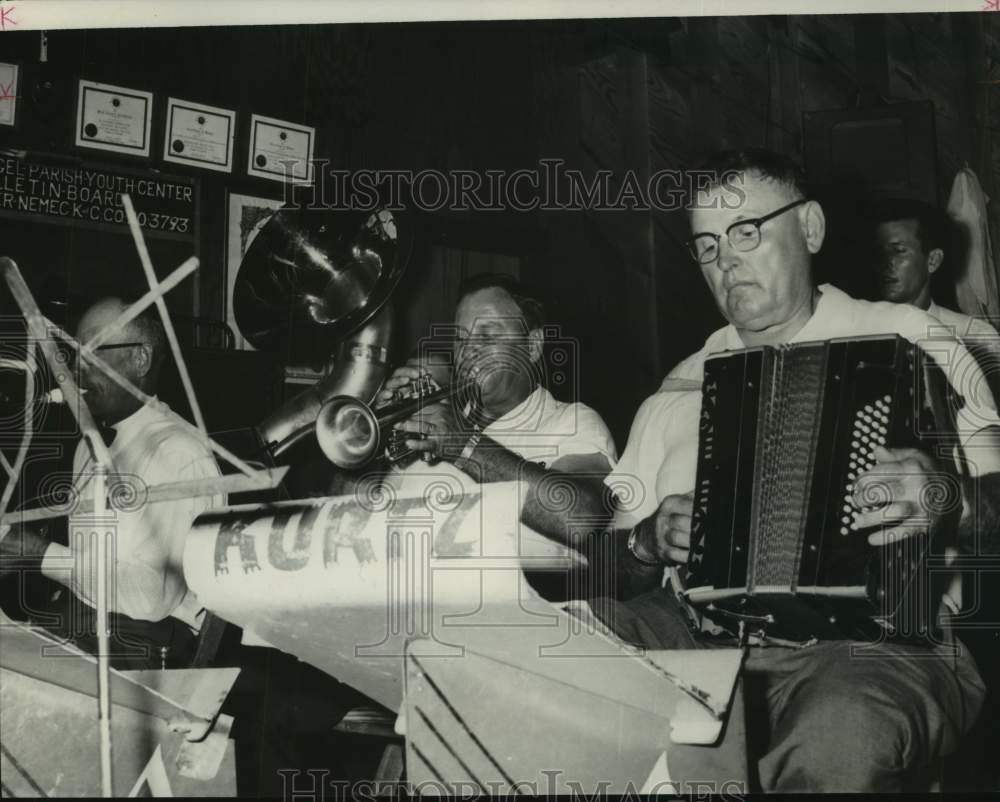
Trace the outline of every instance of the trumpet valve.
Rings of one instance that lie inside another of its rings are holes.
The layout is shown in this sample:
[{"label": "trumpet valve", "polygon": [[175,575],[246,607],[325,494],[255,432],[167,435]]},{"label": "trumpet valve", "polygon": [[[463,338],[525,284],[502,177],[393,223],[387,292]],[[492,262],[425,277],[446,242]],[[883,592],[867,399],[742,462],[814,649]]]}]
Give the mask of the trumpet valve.
[{"label": "trumpet valve", "polygon": [[427,375],[422,375],[415,380],[413,380],[394,391],[391,397],[384,406],[394,406],[424,397],[441,389],[435,380]]},{"label": "trumpet valve", "polygon": [[417,439],[421,436],[416,433],[393,429],[388,435],[385,451],[386,458],[393,463],[397,463],[413,453],[413,450],[406,446],[406,439]]},{"label": "trumpet valve", "polygon": [[435,464],[438,460],[436,455],[427,451],[418,452],[406,446],[406,440],[421,440],[426,439],[424,435],[416,432],[410,432],[403,430],[392,430],[388,437],[385,452],[386,459],[393,464],[407,462],[418,453],[423,461],[429,464]]}]

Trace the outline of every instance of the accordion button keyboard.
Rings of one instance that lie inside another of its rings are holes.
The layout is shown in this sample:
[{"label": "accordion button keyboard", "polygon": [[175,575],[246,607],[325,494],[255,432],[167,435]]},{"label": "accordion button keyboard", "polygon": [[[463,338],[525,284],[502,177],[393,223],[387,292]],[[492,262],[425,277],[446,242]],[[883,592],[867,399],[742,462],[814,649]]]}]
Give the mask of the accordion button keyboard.
[{"label": "accordion button keyboard", "polygon": [[859,513],[853,503],[854,483],[859,475],[872,469],[875,465],[874,452],[876,448],[885,445],[887,437],[891,396],[886,395],[856,411],[851,434],[852,438],[848,455],[848,464],[847,483],[845,489],[843,513],[841,520],[840,534],[845,536],[856,530],[856,518]]}]

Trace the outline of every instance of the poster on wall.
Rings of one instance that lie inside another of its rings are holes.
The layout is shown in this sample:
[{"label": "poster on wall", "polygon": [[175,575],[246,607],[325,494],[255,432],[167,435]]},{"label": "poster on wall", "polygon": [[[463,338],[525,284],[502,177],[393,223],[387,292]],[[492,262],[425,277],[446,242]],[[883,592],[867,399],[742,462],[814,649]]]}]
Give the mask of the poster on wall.
[{"label": "poster on wall", "polygon": [[150,128],[153,100],[153,93],[83,80],[79,80],[75,143],[78,146],[146,157],[150,155]]},{"label": "poster on wall", "polygon": [[19,65],[10,63],[0,63],[0,125],[13,126],[16,120],[17,99],[19,92]]},{"label": "poster on wall", "polygon": [[251,121],[248,175],[283,182],[311,183],[313,170],[312,160],[315,135],[315,128],[286,122],[254,114]]},{"label": "poster on wall", "polygon": [[236,278],[242,259],[256,235],[271,217],[272,213],[283,205],[283,201],[269,198],[262,198],[229,192],[228,199],[227,240],[226,257],[226,321],[235,336],[236,348],[244,350],[256,350],[245,339],[237,326],[233,311],[233,294]]},{"label": "poster on wall", "polygon": [[233,149],[236,115],[235,111],[190,102],[170,97],[168,101],[166,117],[166,130],[164,140],[164,160],[195,167],[225,172],[232,172]]}]

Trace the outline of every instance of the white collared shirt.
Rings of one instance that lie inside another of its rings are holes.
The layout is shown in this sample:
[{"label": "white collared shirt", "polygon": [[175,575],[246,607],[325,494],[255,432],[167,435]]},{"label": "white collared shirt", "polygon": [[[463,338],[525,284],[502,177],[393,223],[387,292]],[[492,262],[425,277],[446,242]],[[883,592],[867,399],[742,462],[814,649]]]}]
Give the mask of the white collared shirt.
[{"label": "white collared shirt", "polygon": [[[606,457],[612,469],[616,463],[617,453],[612,436],[600,415],[584,404],[560,402],[545,388],[540,386],[518,405],[483,429],[483,434],[524,459],[547,467],[560,458],[573,455],[600,454]],[[406,478],[427,474],[451,474],[462,481],[472,483],[471,479],[453,464],[445,462],[430,464],[417,460],[398,473],[389,475]]]},{"label": "white collared shirt", "polygon": [[[193,519],[206,510],[224,504],[224,496],[205,496],[145,504],[145,488],[169,483],[221,476],[214,456],[198,436],[151,406],[144,406],[114,426],[117,435],[109,448],[116,472],[108,478],[109,526],[95,527],[92,516],[76,514],[69,517],[70,553],[73,561],[66,584],[85,602],[94,607],[96,542],[89,536],[96,528],[114,531],[115,592],[109,600],[109,609],[139,620],[158,621],[171,615],[196,628],[199,608],[183,577],[182,560],[185,539]],[[85,499],[92,485],[94,462],[85,441],[80,440],[75,453],[73,475],[76,492]],[[67,567],[62,558],[56,558],[65,573]]]},{"label": "white collared shirt", "polygon": [[[681,362],[670,372],[661,389],[642,404],[633,422],[627,445],[617,466],[605,481],[612,487],[627,486],[633,503],[619,517],[619,525],[627,528],[652,514],[666,495],[687,493],[694,488],[697,459],[699,423],[704,362],[708,355],[745,347],[735,327],[729,324],[710,335],[702,349]],[[966,404],[958,415],[957,426],[963,440],[985,426],[1000,424],[988,387],[976,362],[963,347],[943,330],[939,322],[920,309],[909,305],[857,300],[829,284],[824,284],[814,314],[789,342],[796,343],[825,340],[837,337],[861,336],[897,333],[913,342],[920,342],[940,362],[953,387],[964,397]],[[678,391],[669,387],[675,379],[691,380],[698,389]]]},{"label": "white collared shirt", "polygon": [[990,323],[975,317],[940,306],[932,301],[926,312],[951,330],[952,335],[962,341],[967,338],[986,341],[995,347],[998,336],[997,332]]},{"label": "white collared shirt", "polygon": [[486,426],[482,433],[526,460],[546,465],[566,456],[599,453],[607,458],[610,466],[615,466],[617,454],[613,439],[602,418],[591,408],[581,403],[568,403],[559,401],[544,387],[538,386],[525,400],[504,415]]}]

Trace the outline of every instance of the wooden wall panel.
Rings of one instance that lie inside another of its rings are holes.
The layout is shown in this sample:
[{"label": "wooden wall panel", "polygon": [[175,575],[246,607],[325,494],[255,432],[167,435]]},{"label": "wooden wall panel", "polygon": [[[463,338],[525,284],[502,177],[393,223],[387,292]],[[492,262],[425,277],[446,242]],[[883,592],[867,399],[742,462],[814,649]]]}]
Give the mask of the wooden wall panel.
[{"label": "wooden wall panel", "polygon": [[579,132],[580,145],[583,151],[591,160],[595,169],[611,169],[616,176],[620,176],[624,165],[623,146],[621,127],[623,100],[620,96],[617,58],[612,55],[587,63],[579,68],[580,127]]},{"label": "wooden wall panel", "polygon": [[649,70],[648,82],[649,102],[651,168],[654,173],[659,170],[683,168],[692,162],[698,139],[698,132],[695,126],[691,92],[691,79],[677,72],[657,65]]},{"label": "wooden wall panel", "polygon": [[719,30],[719,52],[724,66],[720,73],[717,102],[723,105],[723,147],[734,148],[749,146],[762,146],[767,136],[768,118],[767,98],[769,75],[767,30],[761,19],[754,17],[734,17],[725,19]]},{"label": "wooden wall panel", "polygon": [[802,111],[824,110],[849,107],[855,103],[858,87],[851,67],[843,60],[844,56],[838,57],[834,54],[843,48],[837,44],[853,29],[848,17],[825,18],[818,16],[798,16],[793,22],[791,45],[797,56],[801,85]]},{"label": "wooden wall panel", "polygon": [[791,19],[786,18],[779,23],[772,24],[768,31],[770,52],[769,67],[771,75],[769,86],[768,125],[765,147],[789,154],[793,158],[801,161],[803,150],[801,131],[802,125],[802,84],[798,56],[794,48],[794,31]]}]

